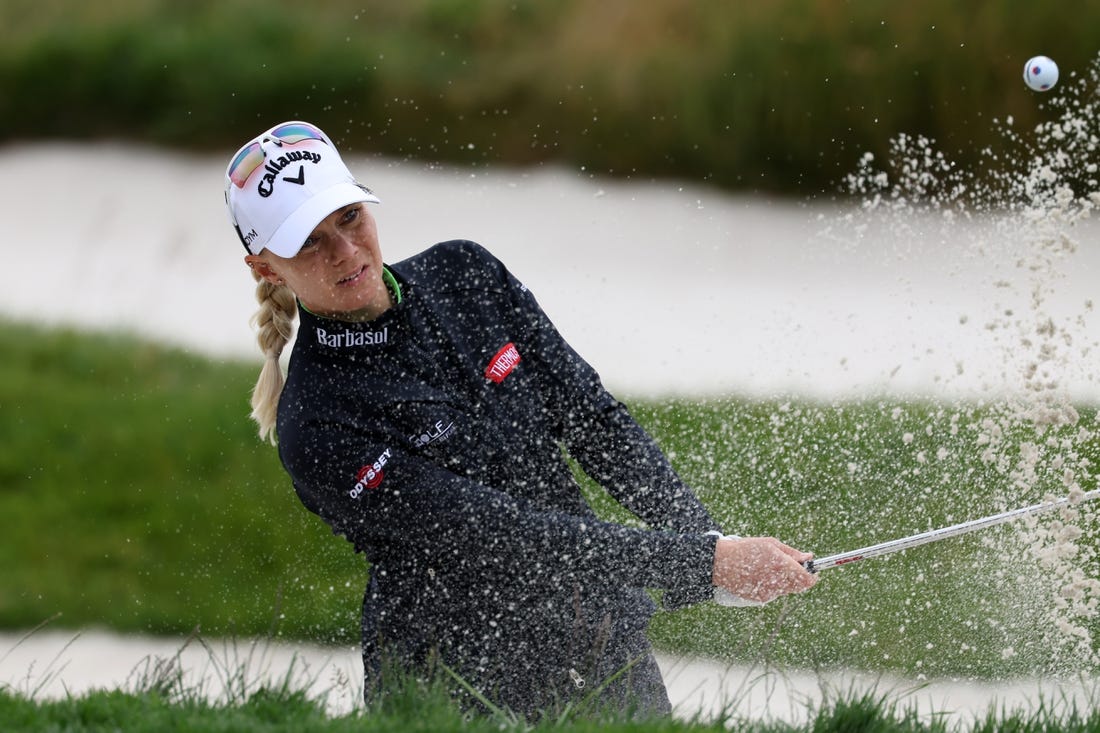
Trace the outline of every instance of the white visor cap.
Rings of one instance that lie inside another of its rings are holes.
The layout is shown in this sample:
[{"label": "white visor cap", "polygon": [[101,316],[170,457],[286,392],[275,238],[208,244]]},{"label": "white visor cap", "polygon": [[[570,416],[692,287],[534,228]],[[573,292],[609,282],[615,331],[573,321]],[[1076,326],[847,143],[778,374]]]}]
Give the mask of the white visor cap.
[{"label": "white visor cap", "polygon": [[252,140],[238,151],[227,167],[225,181],[225,198],[231,222],[247,252],[256,255],[266,249],[281,257],[288,258],[295,256],[316,226],[334,211],[358,202],[380,203],[379,199],[367,188],[356,181],[330,140],[321,130],[306,122],[286,122],[272,128]]}]

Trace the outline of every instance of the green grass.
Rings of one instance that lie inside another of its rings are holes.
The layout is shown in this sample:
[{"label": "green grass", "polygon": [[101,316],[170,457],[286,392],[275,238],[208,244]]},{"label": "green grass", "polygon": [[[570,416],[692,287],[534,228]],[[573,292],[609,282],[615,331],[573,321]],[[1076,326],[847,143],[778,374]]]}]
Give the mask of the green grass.
[{"label": "green grass", "polygon": [[351,600],[360,593],[364,565],[316,519],[302,510],[271,446],[258,442],[246,417],[248,396],[257,371],[251,365],[218,363],[118,336],[82,336],[70,331],[42,332],[6,325],[2,335],[4,359],[0,367],[0,506],[7,519],[0,561],[8,570],[0,599],[0,626],[27,628],[57,613],[64,627],[104,624],[122,630],[180,634],[200,625],[203,631],[257,633],[276,623],[288,635],[352,639],[359,625]]},{"label": "green grass", "polygon": [[[388,731],[443,733],[447,731],[492,732],[553,730],[568,733],[608,732],[663,733],[718,733],[728,730],[724,721],[630,721],[601,718],[546,722],[532,726],[516,723],[503,723],[492,717],[467,719],[441,695],[420,692],[382,710],[328,717],[317,704],[297,694],[260,693],[236,705],[215,705],[198,701],[175,703],[162,695],[128,693],[120,691],[99,692],[60,701],[31,700],[0,690],[0,721],[11,731],[54,731],[71,733],[110,730],[157,733],[168,730],[208,731],[321,732],[355,731],[365,733]],[[947,731],[946,726],[893,717],[893,711],[885,710],[868,701],[852,701],[824,711],[808,730],[819,731],[865,730],[894,731]],[[781,724],[766,725],[745,723],[738,726],[739,730],[760,732],[802,730]]]},{"label": "green grass", "polygon": [[[247,398],[259,367],[252,363],[221,362],[114,334],[90,334],[0,322],[0,514],[6,518],[0,553],[6,579],[0,591],[0,628],[30,628],[45,620],[68,630],[100,625],[126,632],[284,637],[330,643],[355,643],[365,566],[346,543],[300,506],[271,446],[259,442],[247,417]],[[722,399],[694,401],[631,401],[632,409],[729,532],[773,535],[823,556],[1018,506],[1061,492],[1064,467],[1078,466],[1083,481],[1097,460],[1095,409],[1082,406],[1078,425],[1042,429],[1010,424],[991,462],[981,460],[982,421],[1001,420],[1006,406],[878,399],[832,404]],[[660,648],[742,662],[764,661],[807,668],[848,667],[907,675],[988,677],[1066,673],[1082,669],[1083,655],[1052,629],[1050,607],[1061,581],[1020,547],[1018,528],[1004,527],[823,573],[819,586],[806,594],[758,609],[730,610],[707,604],[655,617],[650,633]],[[1012,487],[1017,463],[1028,443],[1038,444],[1043,457],[1026,492]],[[1095,577],[1096,522],[1088,516],[1078,564]],[[603,515],[629,521],[596,487],[586,489]]]},{"label": "green grass", "polygon": [[224,0],[220,2],[7,0],[0,7],[0,113],[5,122],[0,141],[48,137],[136,139],[175,146],[231,149],[276,120],[305,117],[323,124],[348,151],[478,165],[559,161],[586,171],[645,180],[657,176],[684,177],[739,189],[831,194],[865,150],[884,158],[889,140],[901,132],[932,137],[967,170],[980,168],[979,151],[1000,141],[990,122],[1012,116],[1023,131],[1050,115],[1021,79],[1024,60],[1036,53],[1054,54],[1065,75],[1084,73],[1098,50],[1093,30],[1100,21],[1100,7],[1079,3],[1071,15],[1021,0],[976,5],[942,0],[900,5],[873,0],[738,2],[535,0],[334,0],[320,6],[276,0]]},{"label": "green grass", "polygon": [[809,711],[805,724],[740,719],[729,714],[709,719],[628,720],[618,716],[571,715],[530,724],[494,717],[468,717],[437,688],[411,682],[382,705],[341,715],[327,715],[319,703],[291,689],[260,689],[245,700],[221,705],[189,696],[182,699],[156,691],[100,691],[61,700],[33,699],[0,689],[0,724],[12,732],[88,733],[109,730],[133,733],[178,731],[292,733],[355,731],[359,733],[445,733],[451,731],[497,733],[550,731],[569,733],[721,733],[733,729],[750,733],[864,733],[1069,733],[1095,731],[1100,727],[1100,710],[1080,710],[1075,705],[1047,704],[1030,711],[1014,710],[992,711],[971,721],[950,721],[941,715],[924,715],[876,693],[836,697]]}]

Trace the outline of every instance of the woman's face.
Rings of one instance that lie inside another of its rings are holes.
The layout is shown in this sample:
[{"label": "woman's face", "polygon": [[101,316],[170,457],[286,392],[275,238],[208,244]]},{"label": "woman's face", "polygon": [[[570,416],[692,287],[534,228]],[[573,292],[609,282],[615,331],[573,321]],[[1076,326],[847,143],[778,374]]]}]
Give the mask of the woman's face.
[{"label": "woman's face", "polygon": [[376,224],[365,203],[356,203],[335,211],[318,224],[297,254],[290,258],[282,258],[265,249],[260,255],[247,255],[245,261],[264,278],[275,283],[287,285],[309,311],[319,315],[356,320],[371,320],[390,307],[390,296],[382,277],[382,257],[378,240]]}]

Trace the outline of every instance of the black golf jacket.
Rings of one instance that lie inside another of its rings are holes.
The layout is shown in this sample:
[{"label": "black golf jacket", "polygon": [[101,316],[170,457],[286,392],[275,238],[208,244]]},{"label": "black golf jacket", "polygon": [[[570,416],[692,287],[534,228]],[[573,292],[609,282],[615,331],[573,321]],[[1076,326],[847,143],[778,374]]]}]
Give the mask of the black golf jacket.
[{"label": "black golf jacket", "polygon": [[[302,502],[368,557],[373,572],[364,603],[364,653],[368,679],[384,648],[407,662],[421,663],[434,653],[486,692],[526,679],[533,685],[555,685],[591,665],[611,635],[627,636],[644,629],[655,607],[643,589],[665,589],[665,605],[681,605],[711,597],[715,523],[651,439],[602,385],[598,375],[563,339],[529,292],[499,261],[473,242],[443,243],[388,268],[399,284],[400,302],[373,322],[347,323],[319,317],[300,307],[300,325],[278,411],[279,452]],[[600,521],[586,503],[564,453],[648,526],[643,530]]]}]

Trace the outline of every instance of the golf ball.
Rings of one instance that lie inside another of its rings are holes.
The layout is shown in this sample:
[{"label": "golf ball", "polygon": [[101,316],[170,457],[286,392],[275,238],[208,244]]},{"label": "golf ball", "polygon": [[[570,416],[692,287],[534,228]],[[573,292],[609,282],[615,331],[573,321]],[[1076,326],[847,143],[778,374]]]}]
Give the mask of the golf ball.
[{"label": "golf ball", "polygon": [[1042,92],[1051,89],[1057,82],[1059,75],[1057,64],[1047,56],[1036,56],[1028,60],[1024,68],[1023,78],[1027,86],[1035,91]]}]

